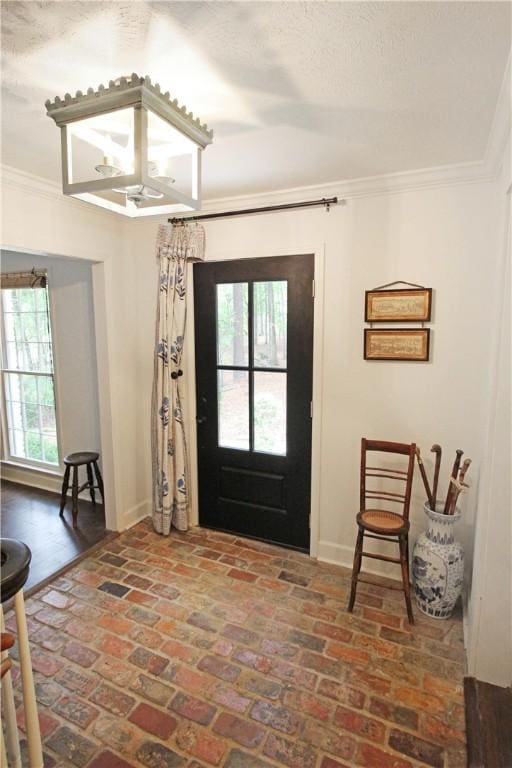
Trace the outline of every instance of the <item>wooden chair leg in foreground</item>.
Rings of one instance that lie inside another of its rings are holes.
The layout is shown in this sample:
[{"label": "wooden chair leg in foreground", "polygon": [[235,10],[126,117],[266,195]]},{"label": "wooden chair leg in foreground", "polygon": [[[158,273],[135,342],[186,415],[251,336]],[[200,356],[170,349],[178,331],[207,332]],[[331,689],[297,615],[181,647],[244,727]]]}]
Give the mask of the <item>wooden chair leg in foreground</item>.
[{"label": "wooden chair leg in foreground", "polygon": [[8,638],[14,637],[5,632],[5,625],[3,611],[4,610],[0,609],[1,633],[1,667],[2,671],[1,680],[2,705],[4,720],[5,744],[2,731],[2,766],[12,766],[12,768],[22,768],[21,757],[14,699],[14,695],[11,674],[10,670],[12,663],[8,656],[7,650],[15,643],[9,643]]},{"label": "wooden chair leg in foreground", "polygon": [[[13,636],[9,633],[2,632],[0,638],[0,649],[2,653],[2,657],[0,664],[0,678],[4,678],[5,676],[12,666],[12,661],[6,656],[2,652],[6,651],[13,646],[15,641]],[[0,738],[1,742],[0,747],[1,765],[7,767],[7,755],[4,741],[3,730],[0,726]]]}]

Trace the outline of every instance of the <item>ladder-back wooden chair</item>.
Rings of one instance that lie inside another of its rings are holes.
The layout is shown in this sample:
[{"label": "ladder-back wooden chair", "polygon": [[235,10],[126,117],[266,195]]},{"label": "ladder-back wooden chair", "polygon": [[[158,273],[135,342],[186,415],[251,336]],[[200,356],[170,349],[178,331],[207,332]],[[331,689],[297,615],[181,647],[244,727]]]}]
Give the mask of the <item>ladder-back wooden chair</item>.
[{"label": "ladder-back wooden chair", "polygon": [[[360,577],[362,557],[367,557],[401,565],[403,589],[409,622],[414,623],[410,592],[408,535],[409,531],[409,511],[417,445],[364,439],[361,443],[360,493],[360,510],[356,517],[358,532],[353,567],[351,589],[348,611],[352,612],[355,600],[358,581],[370,581]],[[363,551],[364,537],[399,543],[399,558]],[[399,469],[381,464],[382,457],[374,459],[370,454],[377,453],[407,458],[407,461],[402,461]],[[386,508],[390,504],[394,504],[393,511]]]}]

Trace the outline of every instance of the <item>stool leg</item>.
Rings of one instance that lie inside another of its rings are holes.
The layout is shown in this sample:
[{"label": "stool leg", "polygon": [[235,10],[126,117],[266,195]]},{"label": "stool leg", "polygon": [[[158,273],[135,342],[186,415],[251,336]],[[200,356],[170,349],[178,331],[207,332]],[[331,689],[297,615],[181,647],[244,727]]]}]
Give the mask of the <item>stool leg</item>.
[{"label": "stool leg", "polygon": [[77,528],[78,502],[78,467],[73,465],[72,491],[72,512],[73,528]]},{"label": "stool leg", "polygon": [[414,618],[412,610],[410,587],[408,556],[408,539],[407,535],[399,535],[400,561],[402,573],[402,577],[405,599],[409,623],[414,625]]},{"label": "stool leg", "polygon": [[[5,674],[1,681],[2,695],[2,704],[4,717],[5,737],[7,750],[10,761],[1,764],[15,768],[22,768],[21,757],[14,699],[11,671],[9,669]],[[1,631],[3,632],[5,628],[3,611],[0,607],[0,621]],[[2,654],[2,660],[6,659],[8,655],[6,651]]]},{"label": "stool leg", "polygon": [[90,463],[86,464],[87,475],[88,481],[90,494],[93,505],[95,505],[95,499],[94,484],[92,468]]},{"label": "stool leg", "polygon": [[68,487],[69,489],[69,482],[70,466],[66,464],[63,480],[61,495],[60,510],[59,514],[61,518],[63,515],[66,502]]},{"label": "stool leg", "polygon": [[30,653],[23,593],[21,589],[15,596],[14,603],[18,634],[18,640],[24,705],[30,768],[44,768],[40,731],[34,684]]},{"label": "stool leg", "polygon": [[7,768],[8,764],[6,750],[4,740],[3,731],[1,727],[0,728],[0,739],[1,743],[0,748],[0,764],[1,766],[5,766],[5,768]]},{"label": "stool leg", "polygon": [[99,468],[97,461],[93,461],[94,470],[96,475],[98,487],[101,495],[103,505],[105,503],[104,498],[104,489],[102,476],[100,471]]},{"label": "stool leg", "polygon": [[354,557],[351,587],[351,591],[348,608],[348,612],[352,612],[353,610],[356,594],[358,576],[361,568],[364,534],[363,529],[359,527]]}]

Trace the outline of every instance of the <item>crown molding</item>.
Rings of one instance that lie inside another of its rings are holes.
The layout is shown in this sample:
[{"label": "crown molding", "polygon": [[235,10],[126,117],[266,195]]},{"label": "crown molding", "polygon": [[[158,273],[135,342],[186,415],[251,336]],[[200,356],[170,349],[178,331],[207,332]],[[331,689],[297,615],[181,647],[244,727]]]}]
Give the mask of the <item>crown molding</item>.
[{"label": "crown molding", "polygon": [[[202,213],[222,209],[296,202],[309,198],[325,197],[354,198],[383,195],[453,186],[463,184],[493,181],[496,177],[499,165],[493,157],[492,170],[488,168],[487,164],[476,162],[411,171],[392,174],[270,191],[252,194],[204,199],[201,209]],[[60,185],[47,179],[22,171],[10,166],[2,165],[0,169],[1,182],[5,193],[9,188],[33,195],[59,201],[66,205],[83,209],[84,201],[79,201],[63,194]],[[89,203],[85,203],[91,212],[114,221],[120,221],[120,215]]]},{"label": "crown molding", "polygon": [[312,185],[238,196],[211,198],[203,201],[202,210],[207,211],[223,207],[246,207],[250,205],[296,202],[304,199],[322,197],[355,198],[382,195],[464,184],[492,181],[496,176],[489,173],[482,163],[474,162],[464,164],[417,170],[349,180],[342,180],[316,185]]},{"label": "crown molding", "polygon": [[0,171],[2,186],[5,184],[12,188],[17,188],[23,190],[30,190],[37,194],[53,197],[58,193],[62,194],[60,184],[31,173],[23,171],[13,166],[2,163],[0,167]]},{"label": "crown molding", "polygon": [[[0,182],[4,196],[8,189],[17,190],[23,193],[45,198],[54,202],[58,199],[61,204],[84,211],[84,203],[70,196],[64,195],[60,184],[56,182],[2,163],[0,167]],[[119,222],[120,217],[116,213],[92,204],[86,203],[90,212],[96,214],[113,222]]]}]

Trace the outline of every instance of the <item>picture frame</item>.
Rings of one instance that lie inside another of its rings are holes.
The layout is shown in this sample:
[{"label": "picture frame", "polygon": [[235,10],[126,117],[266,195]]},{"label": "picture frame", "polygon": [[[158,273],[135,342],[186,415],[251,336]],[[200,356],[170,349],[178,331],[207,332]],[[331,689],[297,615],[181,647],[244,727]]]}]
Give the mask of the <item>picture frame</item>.
[{"label": "picture frame", "polygon": [[365,322],[375,323],[386,322],[429,322],[431,318],[432,294],[432,288],[414,288],[410,289],[372,290],[365,292]]},{"label": "picture frame", "polygon": [[430,352],[430,329],[401,328],[375,329],[364,329],[364,360],[401,361],[413,361],[428,362]]}]

